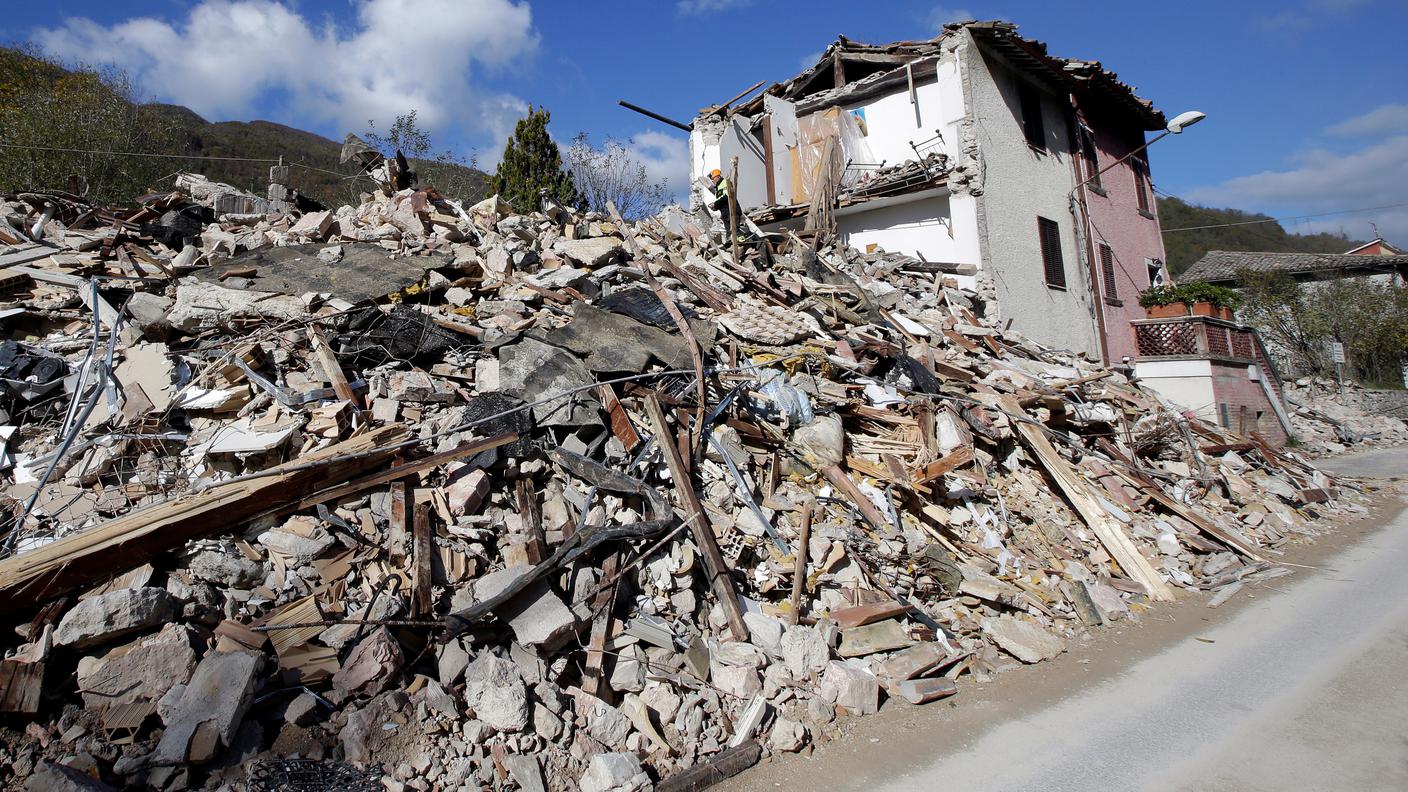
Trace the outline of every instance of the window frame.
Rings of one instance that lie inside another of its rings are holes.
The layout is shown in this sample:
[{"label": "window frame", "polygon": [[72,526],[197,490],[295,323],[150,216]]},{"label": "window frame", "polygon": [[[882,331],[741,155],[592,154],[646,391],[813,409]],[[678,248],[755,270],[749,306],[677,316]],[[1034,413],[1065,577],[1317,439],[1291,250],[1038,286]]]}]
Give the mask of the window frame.
[{"label": "window frame", "polygon": [[1103,196],[1107,194],[1103,187],[1094,131],[1089,127],[1082,123],[1077,126],[1078,140],[1084,171],[1085,186]]},{"label": "window frame", "polygon": [[1026,80],[1017,79],[1018,107],[1023,133],[1027,144],[1035,149],[1044,152],[1049,151],[1043,110],[1040,91],[1035,85]]},{"label": "window frame", "polygon": [[[1049,288],[1064,290],[1068,287],[1064,267],[1064,259],[1061,248],[1059,225],[1055,220],[1037,215],[1037,226],[1039,247],[1043,266],[1043,282]],[[1054,280],[1053,273],[1057,276]]]},{"label": "window frame", "polygon": [[1117,281],[1116,264],[1112,246],[1104,240],[1098,240],[1097,245],[1101,275],[1103,300],[1108,304],[1115,306],[1122,306],[1123,304],[1119,297]]},{"label": "window frame", "polygon": [[1131,157],[1130,162],[1133,173],[1136,195],[1136,202],[1137,210],[1146,217],[1152,218],[1152,184],[1146,160],[1140,157]]}]

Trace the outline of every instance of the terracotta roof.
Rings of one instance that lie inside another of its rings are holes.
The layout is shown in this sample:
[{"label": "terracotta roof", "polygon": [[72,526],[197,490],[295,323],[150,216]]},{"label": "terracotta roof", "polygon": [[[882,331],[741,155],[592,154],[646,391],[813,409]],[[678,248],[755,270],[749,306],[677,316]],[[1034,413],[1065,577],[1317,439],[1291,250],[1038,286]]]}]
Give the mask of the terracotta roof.
[{"label": "terracotta roof", "polygon": [[1179,277],[1182,282],[1224,282],[1237,280],[1237,272],[1244,270],[1259,272],[1279,272],[1293,276],[1341,270],[1387,270],[1408,268],[1408,256],[1372,256],[1335,254],[1217,251],[1209,252]]}]

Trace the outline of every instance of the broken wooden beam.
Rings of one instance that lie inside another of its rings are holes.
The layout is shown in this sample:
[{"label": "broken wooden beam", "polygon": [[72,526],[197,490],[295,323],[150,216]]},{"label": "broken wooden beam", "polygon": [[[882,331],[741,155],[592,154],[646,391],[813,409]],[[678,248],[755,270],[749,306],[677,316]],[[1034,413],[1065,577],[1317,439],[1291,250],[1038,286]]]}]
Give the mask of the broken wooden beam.
[{"label": "broken wooden beam", "polygon": [[706,520],[703,507],[694,491],[692,483],[677,447],[658,398],[652,394],[646,398],[645,404],[655,432],[657,445],[661,450],[671,474],[678,505],[685,514],[684,520],[696,541],[703,550],[711,585],[722,606],[734,640],[746,641],[749,633],[743,619],[736,592],[712,528]]},{"label": "broken wooden beam", "polygon": [[138,566],[193,539],[228,530],[253,516],[278,508],[330,484],[385,464],[398,450],[397,444],[409,434],[403,426],[397,425],[374,430],[273,469],[260,476],[219,485],[192,495],[144,508],[0,561],[0,609],[12,611],[34,606],[52,598],[108,577],[116,570]]},{"label": "broken wooden beam", "polygon": [[1042,430],[1026,419],[1027,415],[1013,396],[1004,394],[998,398],[998,406],[1009,415],[1020,436],[1034,456],[1040,461],[1082,519],[1098,537],[1105,548],[1129,577],[1143,587],[1146,594],[1156,601],[1173,601],[1173,591],[1163,580],[1114,518],[1108,514],[1077,473],[1059,454],[1046,437]]}]

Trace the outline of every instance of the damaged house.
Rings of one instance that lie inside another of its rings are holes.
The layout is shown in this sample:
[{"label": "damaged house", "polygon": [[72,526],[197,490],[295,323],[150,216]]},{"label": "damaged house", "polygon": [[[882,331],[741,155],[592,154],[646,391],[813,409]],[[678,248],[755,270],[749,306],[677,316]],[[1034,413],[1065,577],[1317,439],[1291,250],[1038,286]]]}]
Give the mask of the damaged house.
[{"label": "damaged house", "polygon": [[692,177],[697,180],[716,167],[733,179],[741,206],[763,230],[805,229],[814,206],[833,211],[838,239],[862,250],[879,249],[919,257],[931,271],[954,274],[961,284],[993,294],[1005,315],[994,318],[1040,342],[1070,348],[1114,364],[1137,355],[1130,320],[1143,318],[1136,295],[1164,277],[1164,253],[1146,158],[1121,159],[1145,144],[1144,131],[1164,129],[1164,115],[1098,63],[1052,57],[1042,43],[1016,35],[1016,26],[1002,21],[949,24],[936,39],[870,46],[839,37],[813,67],[739,105],[707,108],[691,124]]}]

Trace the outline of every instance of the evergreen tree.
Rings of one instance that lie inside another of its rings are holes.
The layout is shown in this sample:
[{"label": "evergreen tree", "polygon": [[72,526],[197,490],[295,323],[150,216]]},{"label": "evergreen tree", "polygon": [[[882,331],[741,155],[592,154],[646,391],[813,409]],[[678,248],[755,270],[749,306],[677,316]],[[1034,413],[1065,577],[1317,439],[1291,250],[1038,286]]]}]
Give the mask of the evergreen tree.
[{"label": "evergreen tree", "polygon": [[534,109],[530,106],[528,116],[517,122],[514,134],[508,141],[498,168],[492,179],[492,190],[520,212],[529,212],[541,208],[541,190],[560,203],[574,205],[579,199],[571,173],[565,169],[558,146],[546,132],[551,113],[544,108]]}]

